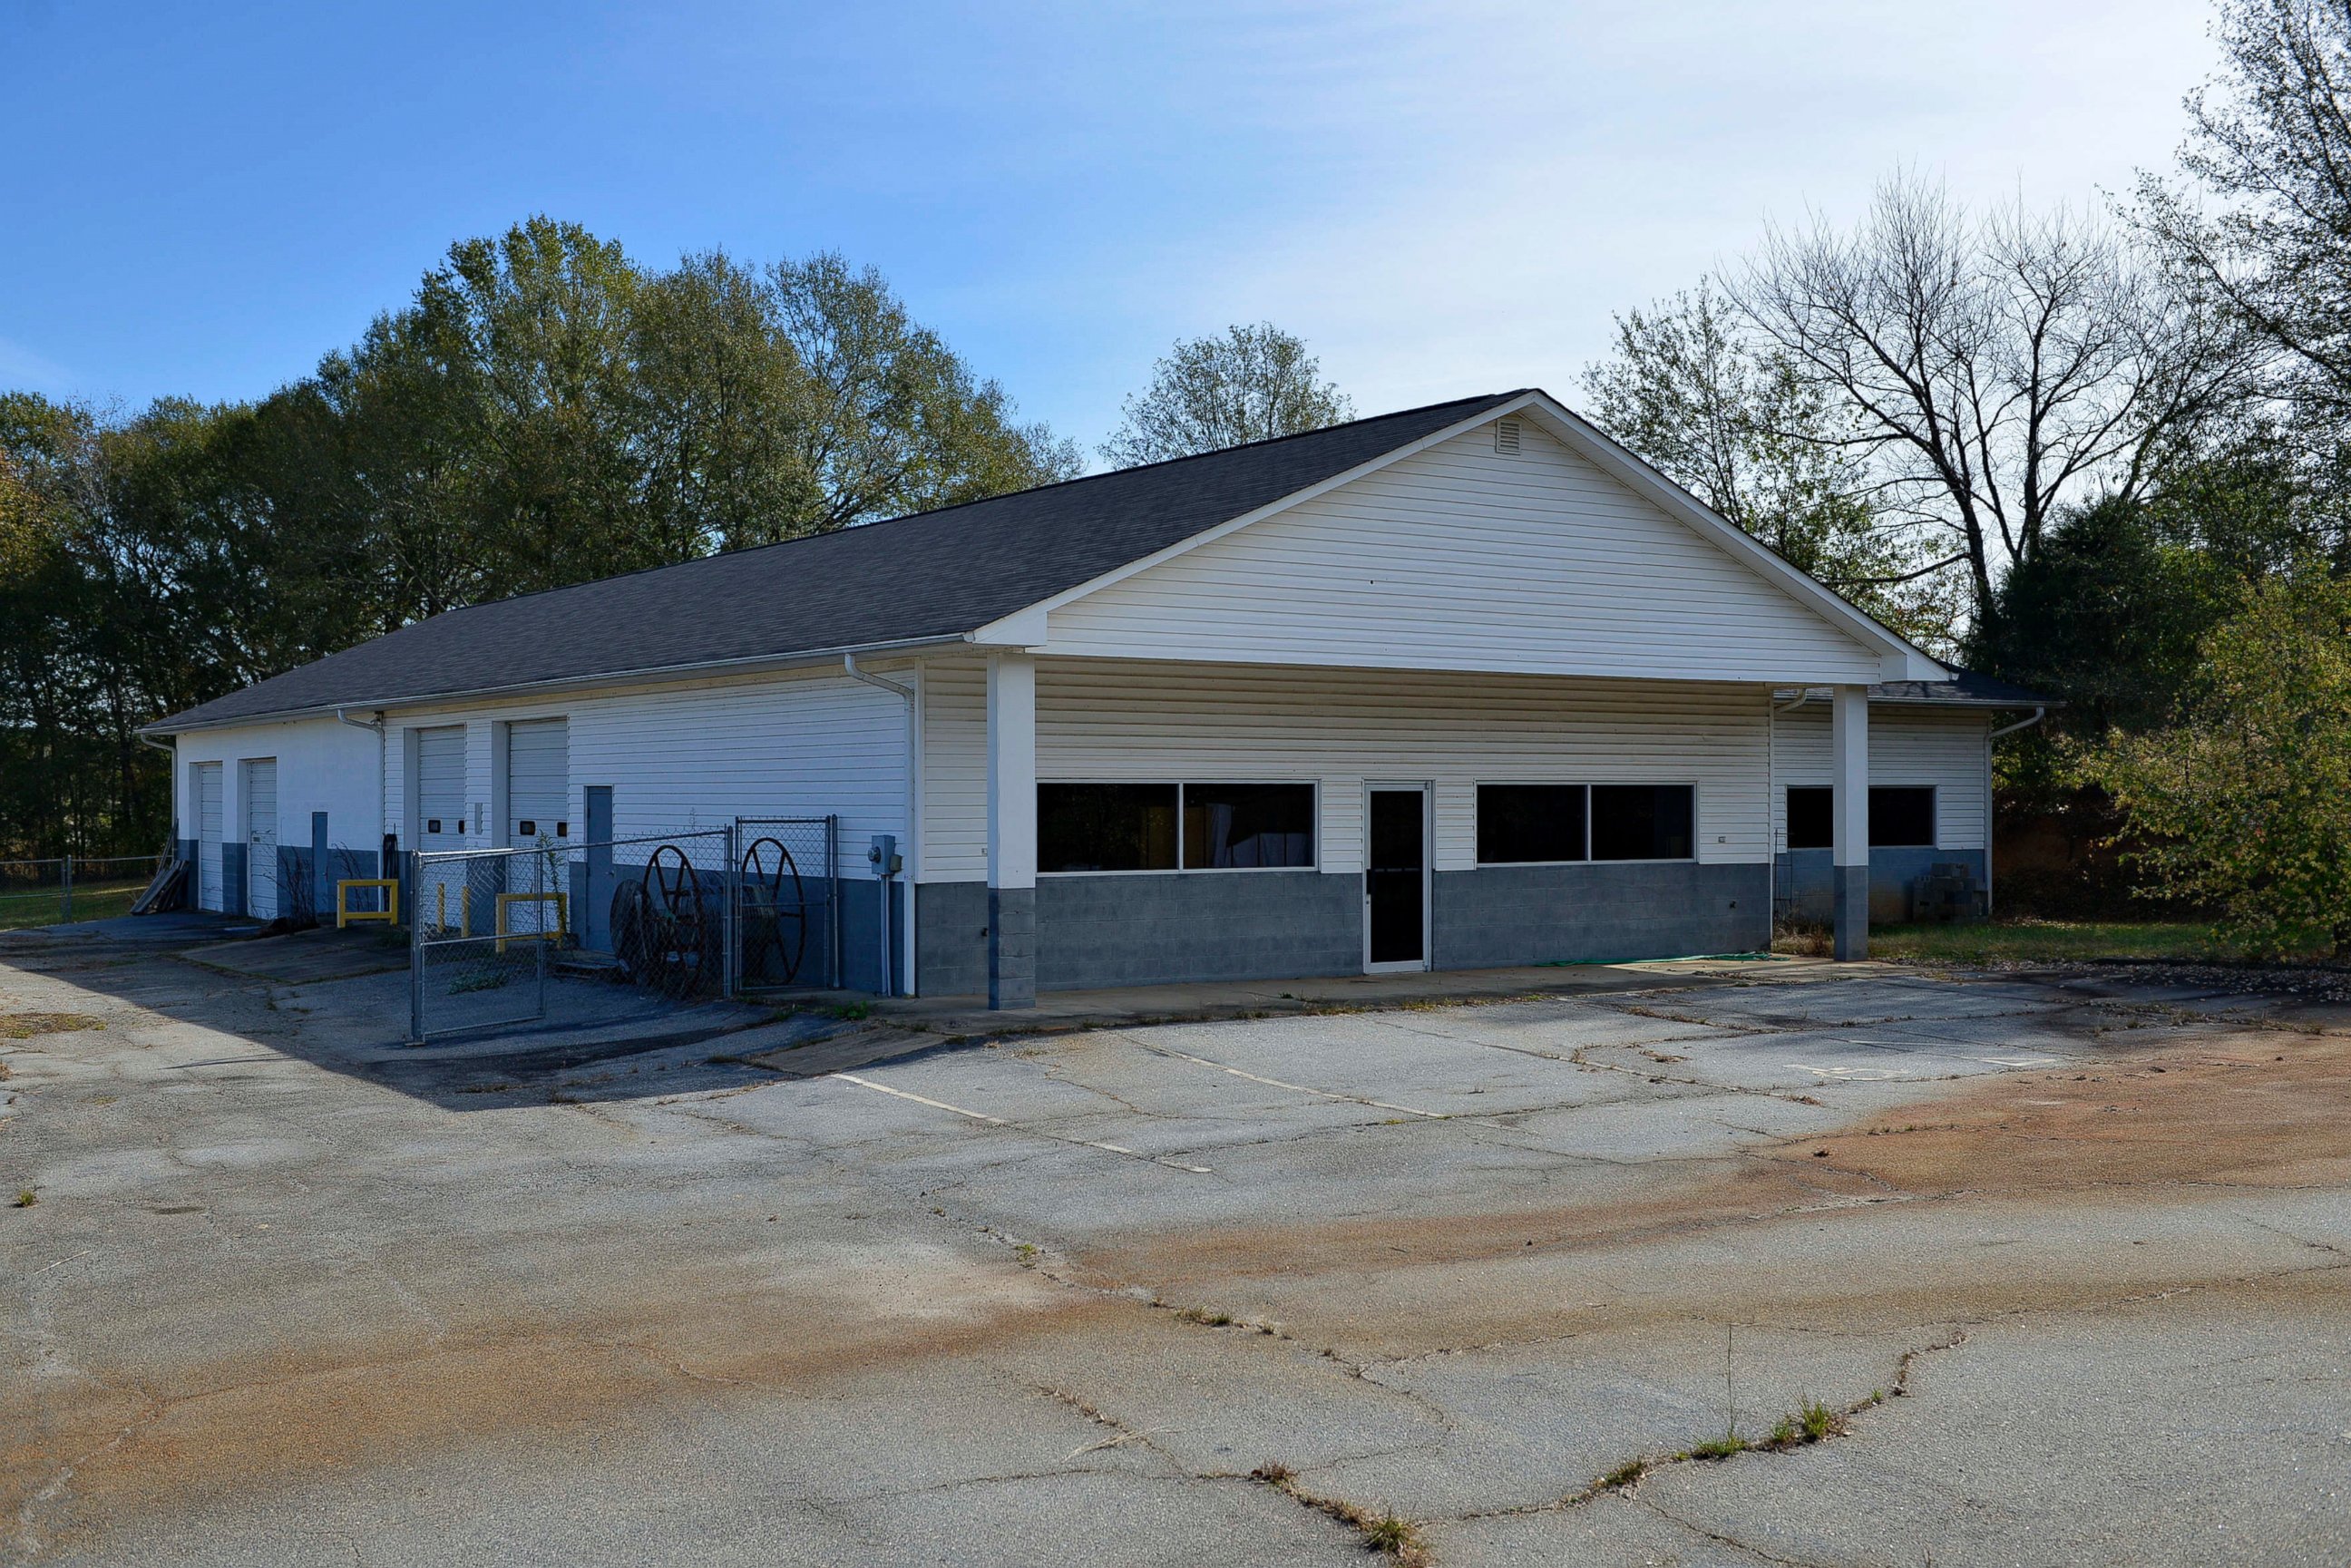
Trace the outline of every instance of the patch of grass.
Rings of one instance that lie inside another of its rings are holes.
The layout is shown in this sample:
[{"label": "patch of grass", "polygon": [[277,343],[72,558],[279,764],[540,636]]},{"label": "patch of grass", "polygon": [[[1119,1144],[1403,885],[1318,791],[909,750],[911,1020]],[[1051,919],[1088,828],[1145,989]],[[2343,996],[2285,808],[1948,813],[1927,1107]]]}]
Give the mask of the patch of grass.
[{"label": "patch of grass", "polygon": [[1987,922],[1886,926],[1870,933],[1870,956],[1899,961],[1970,965],[2001,962],[2058,962],[2116,958],[2165,959],[2208,962],[2229,956],[2204,924],[2184,922],[2065,921],[2021,918]]},{"label": "patch of grass", "polygon": [[26,1012],[23,1013],[0,1014],[0,1039],[26,1040],[38,1035],[97,1030],[104,1028],[102,1020],[86,1014]]},{"label": "patch of grass", "polygon": [[1186,1307],[1177,1311],[1176,1315],[1181,1320],[1207,1326],[1221,1327],[1232,1324],[1237,1321],[1232,1313],[1219,1310],[1197,1307]]},{"label": "patch of grass", "polygon": [[[134,883],[79,883],[75,886],[71,924],[126,915],[147,883],[144,878]],[[0,901],[0,931],[17,930],[66,923],[61,900],[52,894],[33,898],[12,897]]]},{"label": "patch of grass", "polygon": [[1683,1452],[1679,1457],[1688,1460],[1709,1461],[1722,1460],[1749,1450],[1756,1446],[1734,1430],[1727,1431],[1722,1437],[1700,1443]]},{"label": "patch of grass", "polygon": [[862,1021],[871,1016],[871,1005],[862,1001],[832,1007],[830,1010],[831,1016],[843,1021]]},{"label": "patch of grass", "polygon": [[28,1187],[20,1190],[12,1203],[15,1207],[25,1208],[36,1206],[38,1200],[34,1189]]},{"label": "patch of grass", "polygon": [[448,994],[455,995],[484,991],[502,988],[508,983],[509,976],[502,971],[494,971],[454,981],[448,988]]},{"label": "patch of grass", "polygon": [[1251,1472],[1252,1479],[1275,1488],[1301,1505],[1317,1511],[1357,1531],[1367,1548],[1384,1554],[1405,1568],[1428,1568],[1434,1560],[1417,1525],[1384,1505],[1376,1511],[1345,1500],[1320,1495],[1306,1490],[1290,1467],[1271,1460]]},{"label": "patch of grass", "polygon": [[1638,1482],[1651,1469],[1651,1461],[1646,1457],[1637,1457],[1620,1465],[1599,1478],[1595,1485],[1597,1490],[1623,1490]]},{"label": "patch of grass", "polygon": [[1818,1400],[1807,1397],[1794,1413],[1782,1417],[1772,1431],[1770,1447],[1783,1448],[1815,1443],[1844,1432],[1848,1428],[1844,1416]]}]

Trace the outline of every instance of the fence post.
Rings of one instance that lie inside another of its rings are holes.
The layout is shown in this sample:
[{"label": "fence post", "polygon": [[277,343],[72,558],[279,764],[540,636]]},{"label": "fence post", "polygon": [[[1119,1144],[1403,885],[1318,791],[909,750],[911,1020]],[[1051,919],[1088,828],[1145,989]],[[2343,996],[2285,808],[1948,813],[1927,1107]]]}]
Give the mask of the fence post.
[{"label": "fence post", "polygon": [[734,1000],[739,994],[740,983],[737,922],[738,918],[741,823],[738,819],[726,829],[725,843],[726,863],[721,883],[724,907],[722,918],[722,940],[724,946],[722,964],[722,985],[724,998]]},{"label": "fence post", "polygon": [[61,859],[62,919],[68,922],[73,918],[72,857],[69,852]]}]

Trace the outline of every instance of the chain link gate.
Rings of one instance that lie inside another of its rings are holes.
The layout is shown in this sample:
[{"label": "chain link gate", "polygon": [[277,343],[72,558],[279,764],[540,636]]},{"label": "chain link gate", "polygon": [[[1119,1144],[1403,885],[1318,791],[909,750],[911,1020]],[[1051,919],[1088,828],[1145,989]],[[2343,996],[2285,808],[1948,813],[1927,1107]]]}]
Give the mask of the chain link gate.
[{"label": "chain link gate", "polygon": [[720,828],[591,843],[549,840],[522,848],[418,852],[411,856],[412,1040],[418,1043],[441,1037],[537,1022],[549,1017],[550,988],[618,982],[676,1000],[703,1000],[735,996],[738,894],[735,829]]},{"label": "chain link gate", "polygon": [[736,973],[738,989],[839,988],[841,984],[841,902],[838,886],[838,817],[810,818],[737,817],[735,821],[738,948]]}]

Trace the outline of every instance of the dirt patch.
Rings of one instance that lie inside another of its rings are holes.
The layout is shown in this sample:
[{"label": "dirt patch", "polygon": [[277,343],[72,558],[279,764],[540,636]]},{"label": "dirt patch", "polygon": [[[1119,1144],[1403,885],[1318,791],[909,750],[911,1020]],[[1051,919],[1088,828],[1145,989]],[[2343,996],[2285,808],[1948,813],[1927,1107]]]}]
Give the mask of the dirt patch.
[{"label": "dirt patch", "polygon": [[317,1352],[292,1351],[275,1360],[200,1369],[211,1385],[175,1396],[154,1393],[116,1372],[0,1407],[0,1510],[38,1521],[44,1536],[56,1541],[150,1509],[264,1490],[295,1477],[370,1469],[517,1434],[545,1447],[624,1441],[627,1426],[694,1404],[787,1392],[818,1397],[858,1376],[1045,1335],[1082,1332],[1095,1317],[1132,1307],[1074,1292],[1043,1292],[1025,1277],[989,1309],[972,1292],[953,1316],[845,1319],[839,1300],[771,1291],[638,1302],[593,1318],[478,1325],[456,1343],[413,1343],[379,1359],[321,1365]]},{"label": "dirt patch", "polygon": [[2248,1030],[2215,1042],[2141,1054],[2085,1070],[2007,1073],[1924,1102],[1871,1116],[1866,1125],[1811,1142],[1833,1168],[1856,1171],[1914,1193],[2009,1192],[2193,1182],[2281,1186],[2351,1183],[2351,1035]]}]

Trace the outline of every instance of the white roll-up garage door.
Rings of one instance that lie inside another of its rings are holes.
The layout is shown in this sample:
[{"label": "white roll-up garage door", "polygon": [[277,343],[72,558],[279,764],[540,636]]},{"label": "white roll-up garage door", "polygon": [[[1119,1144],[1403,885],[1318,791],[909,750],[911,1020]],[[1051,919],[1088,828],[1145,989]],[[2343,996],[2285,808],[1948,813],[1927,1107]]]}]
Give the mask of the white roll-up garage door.
[{"label": "white roll-up garage door", "polygon": [[276,759],[245,759],[240,765],[246,862],[246,913],[256,919],[270,920],[278,915],[277,864],[278,824]]},{"label": "white roll-up garage door", "polygon": [[548,844],[550,852],[523,857],[508,869],[506,930],[526,932],[553,932],[561,929],[564,902],[546,895],[568,894],[568,861],[551,848],[569,841],[568,727],[564,718],[515,722],[507,726],[507,816],[503,826],[507,845],[522,847]]},{"label": "white roll-up garage door", "polygon": [[197,907],[219,912],[223,907],[223,768],[219,762],[196,764],[194,768],[198,848],[197,880]]},{"label": "white roll-up garage door", "polygon": [[505,827],[508,845],[524,846],[568,839],[568,725],[563,718],[512,723],[507,728],[507,817]]},{"label": "white roll-up garage door", "polygon": [[[423,852],[465,848],[465,732],[463,725],[417,730],[416,735],[417,781],[416,848]],[[414,891],[418,919],[434,927],[464,928],[467,922],[463,862],[427,869]]]}]

